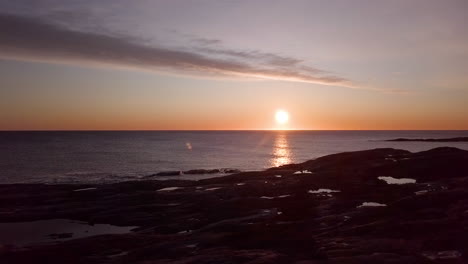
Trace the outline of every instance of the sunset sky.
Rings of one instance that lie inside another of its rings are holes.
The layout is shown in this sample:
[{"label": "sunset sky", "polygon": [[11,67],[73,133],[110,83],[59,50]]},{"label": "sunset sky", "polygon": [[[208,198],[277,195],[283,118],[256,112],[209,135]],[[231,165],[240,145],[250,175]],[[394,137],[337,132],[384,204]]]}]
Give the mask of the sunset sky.
[{"label": "sunset sky", "polygon": [[[122,0],[105,1],[85,0],[0,0],[0,130],[192,130],[269,129],[273,128],[296,129],[468,129],[468,1],[464,0],[366,0],[286,1],[168,0],[164,1]],[[278,108],[289,112],[289,122],[280,126],[274,119]]]}]

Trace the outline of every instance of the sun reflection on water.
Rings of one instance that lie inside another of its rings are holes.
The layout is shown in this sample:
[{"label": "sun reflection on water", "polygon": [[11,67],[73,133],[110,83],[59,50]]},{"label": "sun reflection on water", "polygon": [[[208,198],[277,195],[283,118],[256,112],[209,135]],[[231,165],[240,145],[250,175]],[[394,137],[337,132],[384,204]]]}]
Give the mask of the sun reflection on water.
[{"label": "sun reflection on water", "polygon": [[287,135],[285,132],[279,132],[276,136],[273,148],[273,154],[272,152],[273,157],[271,160],[271,166],[276,167],[292,163],[292,155],[288,144]]}]

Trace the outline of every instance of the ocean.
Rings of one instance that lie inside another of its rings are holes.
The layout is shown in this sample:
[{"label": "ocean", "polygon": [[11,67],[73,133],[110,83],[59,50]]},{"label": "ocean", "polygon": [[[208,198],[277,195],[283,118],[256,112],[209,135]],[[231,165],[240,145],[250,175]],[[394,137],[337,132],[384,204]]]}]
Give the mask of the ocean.
[{"label": "ocean", "polygon": [[[415,152],[443,146],[450,146],[468,150],[468,142],[452,143],[428,142],[387,142],[383,140],[398,138],[444,138],[468,136],[468,131],[65,131],[21,132],[5,132],[0,132],[0,183],[105,183],[144,179],[151,175],[159,172],[198,169],[211,169],[230,168],[242,170],[259,170],[291,163],[299,163],[322,156],[341,152],[381,148],[392,148],[403,149]],[[198,179],[219,176],[223,174],[187,175],[163,177],[153,177],[153,179]]]}]

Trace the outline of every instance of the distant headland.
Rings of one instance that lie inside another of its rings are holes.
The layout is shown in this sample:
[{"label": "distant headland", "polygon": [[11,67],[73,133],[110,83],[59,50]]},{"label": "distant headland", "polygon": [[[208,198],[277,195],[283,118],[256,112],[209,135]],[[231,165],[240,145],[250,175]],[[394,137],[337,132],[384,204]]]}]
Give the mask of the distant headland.
[{"label": "distant headland", "polygon": [[468,137],[457,137],[453,138],[427,138],[429,139],[421,138],[401,138],[385,140],[385,141],[398,142],[468,142]]}]

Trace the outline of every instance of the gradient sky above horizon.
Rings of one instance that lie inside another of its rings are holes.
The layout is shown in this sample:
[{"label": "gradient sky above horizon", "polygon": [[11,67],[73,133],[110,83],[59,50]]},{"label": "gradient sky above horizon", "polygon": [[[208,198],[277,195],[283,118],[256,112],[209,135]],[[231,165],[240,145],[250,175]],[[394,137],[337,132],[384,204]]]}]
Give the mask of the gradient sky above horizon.
[{"label": "gradient sky above horizon", "polygon": [[213,0],[185,1],[128,1],[0,0],[0,130],[192,130],[266,129],[277,128],[274,118],[276,109],[286,109],[291,117],[286,129],[362,129],[468,129],[468,0],[405,0],[385,1],[381,0],[273,1],[262,0],[242,1]]}]

